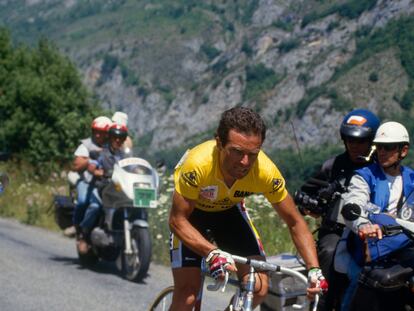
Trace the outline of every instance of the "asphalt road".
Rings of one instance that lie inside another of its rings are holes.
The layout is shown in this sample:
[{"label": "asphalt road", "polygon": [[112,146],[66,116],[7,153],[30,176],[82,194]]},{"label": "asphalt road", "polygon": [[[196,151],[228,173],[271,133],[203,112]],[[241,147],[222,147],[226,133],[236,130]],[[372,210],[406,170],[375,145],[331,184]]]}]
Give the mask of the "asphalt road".
[{"label": "asphalt road", "polygon": [[[0,311],[7,311],[70,311],[76,310],[95,311],[146,311],[149,304],[161,289],[172,284],[171,272],[168,267],[152,264],[148,276],[143,283],[133,283],[123,279],[117,270],[114,263],[100,262],[92,269],[85,269],[79,265],[74,240],[64,237],[60,234],[35,227],[23,225],[13,220],[0,218]],[[224,308],[231,293],[214,293],[205,291],[203,306],[204,311],[216,311]]]}]

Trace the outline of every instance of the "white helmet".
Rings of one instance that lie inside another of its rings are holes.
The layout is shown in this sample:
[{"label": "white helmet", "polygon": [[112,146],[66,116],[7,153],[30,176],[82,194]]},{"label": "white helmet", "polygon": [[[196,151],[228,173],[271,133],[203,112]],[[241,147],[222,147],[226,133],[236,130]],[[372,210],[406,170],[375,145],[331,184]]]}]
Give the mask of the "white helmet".
[{"label": "white helmet", "polygon": [[112,124],[112,122],[108,117],[104,116],[100,116],[96,118],[92,121],[91,128],[94,130],[103,131],[107,131]]},{"label": "white helmet", "polygon": [[117,111],[117,113],[116,111],[112,117],[112,121],[117,124],[125,126],[127,126],[128,120],[128,116],[127,114],[123,112]]},{"label": "white helmet", "polygon": [[409,136],[408,132],[404,126],[400,123],[391,121],[392,122],[386,122],[379,126],[374,139],[372,143],[405,143],[409,144]]}]

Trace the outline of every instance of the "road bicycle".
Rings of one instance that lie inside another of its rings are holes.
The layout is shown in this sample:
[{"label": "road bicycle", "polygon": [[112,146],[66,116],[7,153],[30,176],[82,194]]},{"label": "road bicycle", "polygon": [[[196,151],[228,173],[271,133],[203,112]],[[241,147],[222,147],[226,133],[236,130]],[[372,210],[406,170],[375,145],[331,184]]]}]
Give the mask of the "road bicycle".
[{"label": "road bicycle", "polygon": [[[216,291],[220,290],[223,291],[228,283],[236,287],[236,291],[231,301],[230,310],[235,311],[252,311],[253,295],[256,281],[255,276],[255,271],[264,271],[283,274],[294,278],[303,283],[306,288],[307,286],[307,277],[302,273],[295,269],[285,267],[260,260],[251,259],[234,255],[232,256],[235,262],[248,265],[250,266],[249,276],[245,284],[233,278],[229,278],[227,273],[223,282],[215,282],[214,284],[206,285],[208,290]],[[168,311],[171,304],[174,287],[170,286],[160,292],[149,307],[148,311]],[[292,308],[296,310],[306,310],[309,305],[305,298],[304,303],[298,304],[293,304]],[[194,311],[200,311],[201,305],[203,285],[198,295]],[[201,266],[202,276],[202,284],[204,284],[205,277],[208,276],[208,271],[204,259]],[[312,310],[315,311],[317,307],[319,297],[317,295],[313,305]]]}]

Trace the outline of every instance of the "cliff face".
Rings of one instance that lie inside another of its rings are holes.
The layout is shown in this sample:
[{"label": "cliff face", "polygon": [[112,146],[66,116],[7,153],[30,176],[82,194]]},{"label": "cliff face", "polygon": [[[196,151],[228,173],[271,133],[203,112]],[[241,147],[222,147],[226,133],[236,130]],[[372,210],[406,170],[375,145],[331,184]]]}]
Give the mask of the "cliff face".
[{"label": "cliff face", "polygon": [[[269,132],[265,148],[285,148],[294,145],[294,130],[302,146],[314,146],[327,142],[337,142],[339,121],[353,107],[366,107],[382,115],[403,110],[398,100],[409,89],[410,79],[401,61],[398,47],[390,46],[349,65],[359,54],[357,39],[370,35],[401,18],[410,18],[414,10],[413,2],[408,0],[380,1],[313,1],[309,0],[211,1],[81,1],[27,0],[21,12],[6,16],[6,24],[24,26],[36,35],[45,33],[54,40],[61,49],[79,65],[85,82],[97,95],[105,107],[128,112],[130,120],[130,127],[138,141],[144,142],[146,148],[155,151],[195,143],[212,134],[222,111],[235,105],[246,105],[257,109],[267,120]],[[2,0],[0,6],[3,18],[16,1]],[[24,40],[27,33],[16,31],[16,35]]]}]

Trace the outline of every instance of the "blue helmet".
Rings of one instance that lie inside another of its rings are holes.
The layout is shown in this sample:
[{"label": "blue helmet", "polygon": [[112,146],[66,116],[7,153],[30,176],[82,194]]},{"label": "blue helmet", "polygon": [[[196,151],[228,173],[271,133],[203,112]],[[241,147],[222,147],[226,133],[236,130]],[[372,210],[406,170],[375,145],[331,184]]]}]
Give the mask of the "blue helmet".
[{"label": "blue helmet", "polygon": [[375,114],[368,110],[364,109],[355,109],[346,115],[343,120],[341,124],[340,131],[341,137],[343,140],[348,137],[355,138],[366,138],[373,139],[378,128],[380,124],[380,120]]}]

